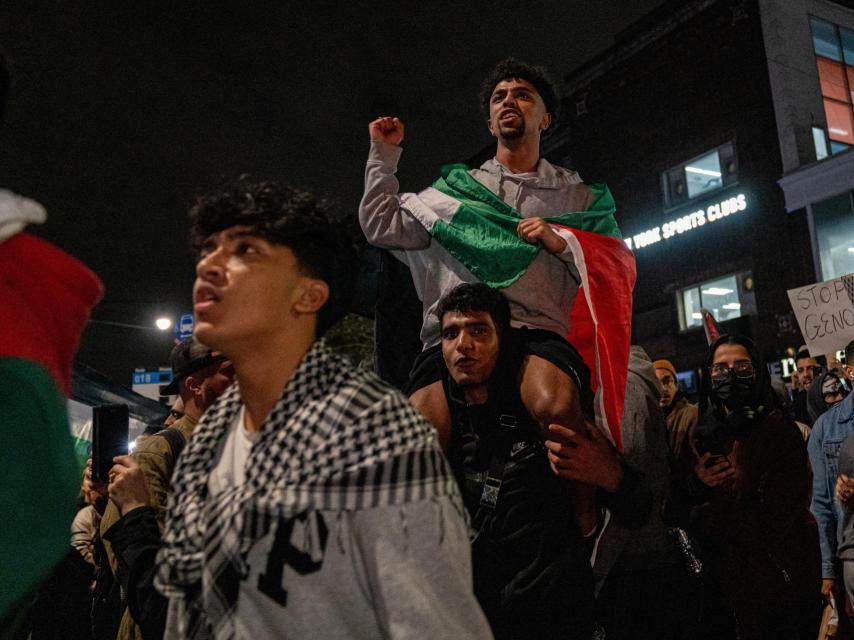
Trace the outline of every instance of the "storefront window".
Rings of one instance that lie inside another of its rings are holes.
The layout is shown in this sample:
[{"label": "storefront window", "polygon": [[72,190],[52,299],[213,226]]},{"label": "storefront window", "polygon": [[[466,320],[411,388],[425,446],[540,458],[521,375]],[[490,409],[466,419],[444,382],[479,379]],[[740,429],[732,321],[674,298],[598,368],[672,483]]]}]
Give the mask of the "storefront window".
[{"label": "storefront window", "polygon": [[827,280],[854,272],[854,201],[854,192],[847,192],[813,204],[812,211],[821,269],[820,280]]},{"label": "storefront window", "polygon": [[688,197],[692,198],[704,193],[718,189],[722,186],[722,175],[719,155],[716,151],[699,158],[685,166],[685,171],[687,183]]},{"label": "storefront window", "polygon": [[682,290],[678,295],[678,304],[680,311],[680,326],[682,330],[702,326],[701,308],[708,309],[718,322],[736,318],[749,313],[755,313],[752,278],[749,272],[742,272],[707,281]]}]

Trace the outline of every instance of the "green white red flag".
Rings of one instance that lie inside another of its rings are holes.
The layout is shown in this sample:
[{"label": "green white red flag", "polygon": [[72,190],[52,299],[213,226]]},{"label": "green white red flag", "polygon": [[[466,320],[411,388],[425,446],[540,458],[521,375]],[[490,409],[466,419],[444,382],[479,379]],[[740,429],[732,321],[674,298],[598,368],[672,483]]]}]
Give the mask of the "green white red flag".
[{"label": "green white red flag", "polygon": [[[596,424],[614,444],[621,448],[620,424],[624,401],[631,333],[632,292],[636,276],[634,256],[624,243],[614,217],[615,203],[606,185],[588,185],[594,195],[591,206],[586,211],[562,213],[544,220],[567,231],[576,267],[581,277],[581,287],[570,314],[568,339],[581,355],[591,372]],[[479,280],[492,287],[504,288],[518,280],[541,249],[520,239],[515,231],[521,215],[472,177],[464,164],[442,166],[441,176],[431,187],[415,195],[406,196],[403,203],[445,249],[471,271]]]},{"label": "green white red flag", "polygon": [[[79,494],[82,470],[76,465],[64,398],[70,392],[72,361],[90,311],[104,293],[97,276],[71,256],[42,239],[20,232],[27,224],[44,221],[45,211],[37,203],[0,189],[0,406],[0,466],[6,470],[0,494],[0,513],[13,514],[0,529],[0,552],[5,560],[0,565],[0,620],[11,622],[39,582],[69,548],[69,525],[75,513],[75,497]],[[20,552],[22,540],[28,547],[25,553]]]}]

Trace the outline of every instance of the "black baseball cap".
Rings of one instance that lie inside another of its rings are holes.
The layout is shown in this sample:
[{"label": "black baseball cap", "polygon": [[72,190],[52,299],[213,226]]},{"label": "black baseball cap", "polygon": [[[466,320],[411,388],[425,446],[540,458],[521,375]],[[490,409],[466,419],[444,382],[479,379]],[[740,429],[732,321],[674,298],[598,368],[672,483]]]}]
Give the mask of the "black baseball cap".
[{"label": "black baseball cap", "polygon": [[193,338],[188,338],[175,346],[170,355],[170,364],[173,374],[171,382],[161,389],[161,395],[176,395],[179,390],[179,384],[182,379],[195,372],[226,359],[223,355],[214,353],[211,349],[201,344]]}]

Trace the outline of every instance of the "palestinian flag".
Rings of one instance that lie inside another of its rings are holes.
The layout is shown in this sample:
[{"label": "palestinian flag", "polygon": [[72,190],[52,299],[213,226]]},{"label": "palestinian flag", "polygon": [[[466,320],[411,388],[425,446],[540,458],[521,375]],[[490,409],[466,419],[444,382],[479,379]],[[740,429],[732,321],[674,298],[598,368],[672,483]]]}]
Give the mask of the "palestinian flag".
[{"label": "palestinian flag", "polygon": [[[50,243],[3,224],[4,209],[0,206],[0,381],[0,466],[5,470],[0,495],[0,513],[7,514],[0,532],[0,585],[0,629],[9,628],[20,609],[14,604],[26,595],[70,548],[70,527],[81,482],[81,470],[76,462],[66,409],[66,398],[70,390],[72,361],[89,312],[102,295],[102,284],[88,268]],[[1,232],[12,228],[13,232],[7,240]]]},{"label": "palestinian flag", "polygon": [[[581,281],[581,292],[576,298],[570,313],[568,339],[581,355],[591,372],[596,424],[617,447],[621,448],[620,422],[623,410],[631,332],[632,292],[636,275],[634,256],[624,243],[614,218],[615,204],[607,185],[588,185],[594,196],[593,203],[586,211],[563,213],[544,220],[569,232],[568,240]],[[472,177],[464,164],[442,166],[441,176],[431,187],[419,193],[402,195],[402,203],[446,250],[464,265],[483,283],[496,288],[508,287],[521,277],[540,249],[520,239],[515,231],[521,215]]]},{"label": "palestinian flag", "polygon": [[712,313],[707,308],[701,308],[700,311],[702,318],[703,325],[708,345],[710,346],[719,338],[722,333]]}]

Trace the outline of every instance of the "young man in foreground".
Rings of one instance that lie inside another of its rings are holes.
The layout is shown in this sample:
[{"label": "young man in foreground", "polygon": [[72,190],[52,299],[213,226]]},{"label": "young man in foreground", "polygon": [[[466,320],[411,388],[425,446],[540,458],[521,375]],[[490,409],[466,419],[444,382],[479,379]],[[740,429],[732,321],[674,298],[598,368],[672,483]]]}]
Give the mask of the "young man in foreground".
[{"label": "young man in foreground", "polygon": [[191,212],[194,242],[200,250],[194,294],[197,340],[225,354],[234,364],[236,383],[206,414],[181,456],[169,511],[158,586],[171,599],[166,637],[266,638],[489,637],[489,629],[472,593],[469,545],[460,494],[436,442],[435,432],[398,392],[331,352],[319,338],[344,312],[355,263],[352,247],[309,194],[275,184],[243,182],[226,191],[201,198]]}]

